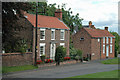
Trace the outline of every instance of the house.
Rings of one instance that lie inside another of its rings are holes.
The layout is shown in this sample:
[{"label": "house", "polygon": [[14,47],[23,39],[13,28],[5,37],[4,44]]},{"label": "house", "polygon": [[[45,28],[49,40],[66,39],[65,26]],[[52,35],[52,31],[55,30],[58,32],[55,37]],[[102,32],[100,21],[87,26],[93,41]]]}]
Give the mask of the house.
[{"label": "house", "polygon": [[[46,58],[49,58],[54,60],[55,58],[55,53],[56,47],[61,46],[65,47],[67,52],[67,54],[65,55],[69,56],[69,30],[70,30],[64,23],[62,20],[62,13],[61,9],[57,9],[55,12],[55,17],[40,15],[38,15],[38,23],[37,28],[38,26],[37,32],[38,30],[37,38],[38,36],[37,41],[37,59],[40,59],[40,56],[44,56],[44,54]],[[33,53],[35,49],[35,29],[36,19],[36,15],[32,14],[30,14],[26,13],[25,15],[27,19],[31,22],[34,27],[33,28]]]},{"label": "house", "polygon": [[84,26],[77,32],[75,33],[77,34],[72,35],[72,39],[74,47],[77,49],[79,49],[83,51],[83,57],[86,58],[88,57],[92,60],[102,59],[109,58],[114,58],[115,42],[115,37],[108,31],[108,27],[105,27],[105,30],[97,29],[94,27],[94,24],[93,26],[91,21],[90,21],[88,26]]}]

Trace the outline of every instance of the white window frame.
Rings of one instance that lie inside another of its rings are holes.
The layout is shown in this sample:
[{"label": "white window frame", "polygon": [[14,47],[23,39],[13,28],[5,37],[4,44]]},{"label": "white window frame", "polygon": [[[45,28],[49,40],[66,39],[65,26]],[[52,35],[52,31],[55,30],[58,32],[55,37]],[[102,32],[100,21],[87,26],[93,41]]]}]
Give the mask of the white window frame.
[{"label": "white window frame", "polygon": [[110,37],[110,43],[112,43],[112,37]]},{"label": "white window frame", "polygon": [[[60,30],[60,40],[63,40],[65,39],[65,30]],[[61,32],[63,32],[63,38],[61,39]]]},{"label": "white window frame", "polygon": [[[51,40],[56,40],[55,39],[55,29],[51,29]],[[53,36],[54,34],[53,39],[52,38],[52,30],[54,32]]]},{"label": "white window frame", "polygon": [[41,30],[39,31],[44,31],[44,38],[42,39],[41,38],[41,32],[40,33],[40,40],[44,40],[45,40],[45,31],[46,29],[39,29]]},{"label": "white window frame", "polygon": [[65,47],[65,43],[60,43],[60,47],[61,46]]},{"label": "white window frame", "polygon": [[110,53],[112,53],[112,45],[110,45]]},{"label": "white window frame", "polygon": [[105,43],[105,37],[103,37],[103,43]]},{"label": "white window frame", "polygon": [[106,42],[108,45],[109,42],[109,38],[107,36],[106,38]]},{"label": "white window frame", "polygon": [[41,56],[44,55],[45,55],[45,45],[47,44],[43,43],[40,43],[40,47],[43,46],[43,54],[41,55],[41,52],[40,55]]},{"label": "white window frame", "polygon": [[103,54],[105,54],[105,45],[103,45]]},{"label": "white window frame", "polygon": [[100,42],[100,38],[98,38],[98,42]]}]

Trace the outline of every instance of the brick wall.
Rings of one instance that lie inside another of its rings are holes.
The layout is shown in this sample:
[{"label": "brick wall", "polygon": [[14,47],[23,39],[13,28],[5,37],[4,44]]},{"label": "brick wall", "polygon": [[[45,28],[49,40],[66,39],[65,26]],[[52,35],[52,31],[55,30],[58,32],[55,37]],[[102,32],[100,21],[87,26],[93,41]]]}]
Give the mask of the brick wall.
[{"label": "brick wall", "polygon": [[[87,57],[88,56],[86,55],[91,53],[91,38],[87,32],[83,29],[80,29],[80,31],[76,33],[76,34],[72,36],[73,44],[76,49],[79,49],[83,51],[83,57]],[[83,39],[85,40],[80,40],[81,37],[85,38]]]},{"label": "brick wall", "polygon": [[22,53],[24,54],[20,53],[6,53],[2,54],[2,66],[17,66],[28,65],[32,65],[33,61],[32,57],[32,53],[30,52],[28,53]]},{"label": "brick wall", "polygon": [[100,59],[100,40],[98,43],[98,38],[95,38],[91,39],[91,60],[95,60]]},{"label": "brick wall", "polygon": [[[40,40],[40,29],[38,29],[38,36],[37,43],[38,41],[37,45],[38,51],[37,56],[38,54],[37,58],[40,59],[40,43],[46,43],[45,48],[45,55],[46,57],[50,57],[50,46],[51,42],[55,42],[56,46],[56,47],[60,45],[60,43],[65,43],[65,47],[67,51],[67,55],[69,56],[69,31],[67,30],[65,30],[65,39],[64,40],[60,40],[60,30],[59,29],[55,29],[55,40],[51,40],[51,29],[46,29],[45,32],[45,40]],[[35,45],[35,36],[34,36],[33,37],[33,52],[35,50],[34,45],[35,47],[34,43]],[[33,34],[33,35],[35,35],[35,29],[34,27]],[[33,57],[34,59],[34,56]]]}]

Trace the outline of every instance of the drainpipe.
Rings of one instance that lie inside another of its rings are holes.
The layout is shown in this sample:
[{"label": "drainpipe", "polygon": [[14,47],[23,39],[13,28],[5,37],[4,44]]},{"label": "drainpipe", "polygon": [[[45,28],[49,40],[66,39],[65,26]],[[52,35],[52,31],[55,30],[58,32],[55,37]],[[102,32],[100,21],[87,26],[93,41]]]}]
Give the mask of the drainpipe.
[{"label": "drainpipe", "polygon": [[100,61],[101,59],[101,37],[100,39]]}]

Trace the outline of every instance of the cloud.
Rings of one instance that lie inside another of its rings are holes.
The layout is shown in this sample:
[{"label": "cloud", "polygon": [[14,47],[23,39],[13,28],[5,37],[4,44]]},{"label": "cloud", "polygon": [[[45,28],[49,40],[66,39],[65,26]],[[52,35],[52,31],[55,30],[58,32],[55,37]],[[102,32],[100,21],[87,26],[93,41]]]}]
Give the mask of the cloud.
[{"label": "cloud", "polygon": [[84,19],[82,23],[87,25],[89,21],[92,21],[93,22],[95,26],[102,28],[104,28],[101,26],[112,26],[108,29],[113,30],[117,31],[116,30],[115,28],[118,28],[115,26],[118,26],[117,22],[118,20],[118,1],[120,0],[49,0],[48,3],[56,3],[60,5],[63,3],[64,3],[68,4],[66,6],[67,10],[68,8],[72,8],[71,9],[73,12],[73,14],[79,13],[80,16],[78,16]]}]

